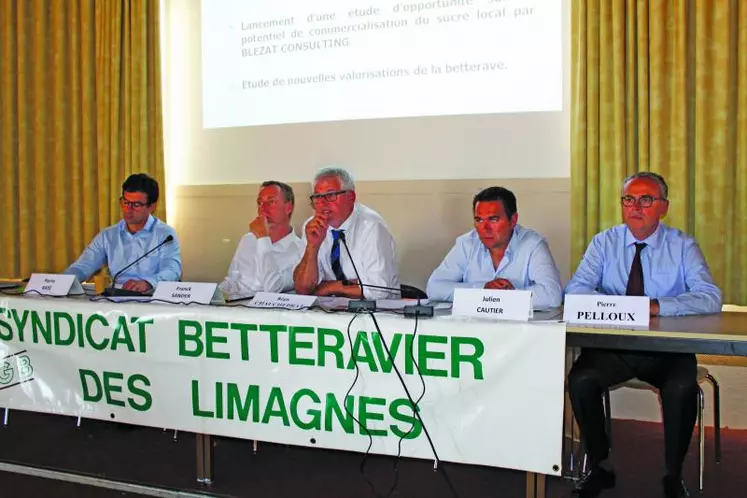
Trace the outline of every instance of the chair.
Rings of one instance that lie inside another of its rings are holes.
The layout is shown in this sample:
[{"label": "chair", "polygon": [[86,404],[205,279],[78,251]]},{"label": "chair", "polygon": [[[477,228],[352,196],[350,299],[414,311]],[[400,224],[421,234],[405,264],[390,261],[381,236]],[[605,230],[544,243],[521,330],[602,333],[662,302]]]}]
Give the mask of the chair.
[{"label": "chair", "polygon": [[[697,416],[699,449],[698,456],[699,472],[698,491],[703,492],[704,456],[705,442],[703,422],[704,408],[704,392],[700,386],[704,381],[711,384],[713,391],[715,442],[715,459],[718,464],[721,460],[720,415],[720,393],[718,381],[709,373],[707,368],[698,365],[697,370],[698,394],[698,412]],[[606,423],[606,428],[611,448],[611,415],[610,390],[616,390],[620,388],[628,388],[653,391],[658,395],[659,391],[652,385],[637,379],[631,380],[614,386],[604,392],[604,400]]]},{"label": "chair", "polygon": [[402,299],[427,299],[428,297],[426,293],[422,290],[414,286],[407,285],[402,283],[400,287]]}]

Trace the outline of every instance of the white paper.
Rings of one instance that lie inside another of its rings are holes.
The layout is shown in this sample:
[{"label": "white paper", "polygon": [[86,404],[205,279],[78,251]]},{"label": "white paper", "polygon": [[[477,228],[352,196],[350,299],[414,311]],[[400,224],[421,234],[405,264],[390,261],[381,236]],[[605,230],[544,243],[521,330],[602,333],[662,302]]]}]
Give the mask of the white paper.
[{"label": "white paper", "polygon": [[157,283],[152,299],[174,303],[192,303],[209,304],[218,298],[222,302],[222,293],[218,292],[217,284],[213,283],[187,282],[167,282],[163,281]]},{"label": "white paper", "polygon": [[316,303],[317,297],[313,296],[293,294],[277,293],[259,292],[254,297],[246,306],[257,308],[276,308],[290,310],[308,309]]},{"label": "white paper", "polygon": [[604,325],[616,327],[645,328],[649,326],[650,318],[650,298],[645,296],[580,295],[566,295],[565,300],[563,320],[569,323],[576,324]]},{"label": "white paper", "polygon": [[533,313],[531,303],[531,291],[456,288],[454,294],[454,303],[452,309],[452,314],[458,316],[466,316],[479,317],[500,320],[527,321],[531,318]]},{"label": "white paper", "polygon": [[85,293],[80,283],[75,275],[34,273],[31,276],[24,292],[32,294],[55,296],[80,295]]}]

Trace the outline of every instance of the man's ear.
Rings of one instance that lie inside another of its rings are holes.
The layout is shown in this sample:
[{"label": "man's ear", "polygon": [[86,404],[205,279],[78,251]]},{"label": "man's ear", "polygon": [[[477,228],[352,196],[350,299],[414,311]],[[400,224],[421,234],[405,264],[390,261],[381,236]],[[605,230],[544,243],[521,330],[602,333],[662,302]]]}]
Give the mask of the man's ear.
[{"label": "man's ear", "polygon": [[518,211],[511,216],[511,224],[512,228],[515,227],[518,221]]},{"label": "man's ear", "polygon": [[663,205],[662,209],[661,207],[660,218],[666,217],[665,216],[667,215],[669,206],[669,201],[667,200],[663,201],[661,201]]}]

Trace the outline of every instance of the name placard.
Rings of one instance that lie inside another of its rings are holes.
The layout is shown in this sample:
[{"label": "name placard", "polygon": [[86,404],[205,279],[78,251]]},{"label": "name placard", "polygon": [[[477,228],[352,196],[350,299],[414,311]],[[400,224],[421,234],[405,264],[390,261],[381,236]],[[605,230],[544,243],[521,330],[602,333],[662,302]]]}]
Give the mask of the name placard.
[{"label": "name placard", "polygon": [[459,288],[455,290],[452,311],[452,315],[490,318],[501,320],[528,321],[532,316],[532,291],[514,290],[470,289]]},{"label": "name placard", "polygon": [[250,307],[263,308],[275,308],[295,310],[302,309],[307,309],[314,305],[317,299],[317,296],[312,296],[292,294],[276,293],[260,292],[246,305]]},{"label": "name placard", "polygon": [[84,291],[79,281],[75,275],[34,273],[31,276],[25,288],[24,293],[31,294],[54,296],[83,295]]},{"label": "name placard", "polygon": [[563,320],[568,323],[577,324],[585,324],[606,325],[619,327],[648,328],[650,321],[650,298],[645,296],[580,295],[566,295],[565,300]]},{"label": "name placard", "polygon": [[211,304],[211,302],[223,302],[223,297],[222,292],[218,289],[217,284],[213,283],[187,282],[168,282],[162,281],[157,283],[152,299],[172,303],[188,303]]}]

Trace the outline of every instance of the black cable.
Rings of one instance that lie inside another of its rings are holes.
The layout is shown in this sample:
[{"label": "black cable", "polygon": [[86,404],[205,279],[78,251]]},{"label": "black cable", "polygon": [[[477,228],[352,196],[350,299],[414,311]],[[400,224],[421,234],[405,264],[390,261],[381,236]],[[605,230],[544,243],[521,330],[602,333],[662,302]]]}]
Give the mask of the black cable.
[{"label": "black cable", "polygon": [[[89,302],[107,302],[119,304],[124,303],[133,303],[144,304],[155,303],[187,306],[191,306],[195,305],[204,307],[225,308],[233,309],[242,308],[256,310],[307,311],[312,311],[317,310],[329,314],[350,313],[345,309],[338,309],[328,308],[318,304],[314,304],[310,306],[298,307],[284,307],[276,306],[265,308],[235,302],[227,303],[205,303],[193,301],[185,302],[180,302],[151,298],[144,296],[140,299],[127,298],[112,296],[97,295],[88,293],[72,295],[54,296],[34,290],[19,292],[19,287],[0,289],[0,294],[16,297],[21,297],[32,294],[44,297],[59,299],[63,299],[87,296]],[[387,313],[402,316],[403,312],[396,310],[381,310],[380,313]]]},{"label": "black cable", "polygon": [[[421,425],[430,447],[432,451],[436,462],[436,466],[441,462],[439,457],[429,432],[419,412],[411,394],[398,367],[392,355],[386,340],[380,328],[375,316],[375,312],[369,311],[371,317],[390,361],[403,389],[406,394],[414,413]],[[340,238],[353,268],[361,288],[361,297],[365,299],[363,290],[364,284],[362,281],[347,243],[346,238],[342,231]],[[453,495],[458,498],[458,494],[443,468],[443,475]],[[424,380],[418,367],[418,373],[423,384]],[[414,345],[414,336],[412,342]]]},{"label": "black cable", "polygon": [[[418,322],[416,313],[412,342],[409,349],[409,353],[420,379],[423,389],[416,402],[408,389],[391,353],[389,346],[378,324],[374,312],[368,312],[381,339],[386,353],[401,384],[407,396],[414,413],[422,427],[435,458],[437,464],[441,462],[429,432],[418,410],[418,405],[425,395],[426,387],[422,373],[413,354]],[[188,306],[192,305],[237,308],[262,309],[246,304],[212,304],[193,301],[181,302],[150,298],[146,299],[124,299],[123,298],[100,296],[89,297],[89,301],[94,302],[104,301],[113,303],[134,302],[141,304],[158,303]],[[366,426],[349,411],[343,399],[343,408],[366,434],[369,439],[369,444],[360,465],[360,471],[375,496],[379,497],[373,484],[365,473],[365,466],[373,443],[373,439]],[[347,326],[347,333],[351,353],[351,357],[356,369],[356,375],[345,396],[346,400],[360,377],[360,370],[355,356],[350,328],[358,315],[357,311]],[[394,491],[398,482],[398,467],[401,456],[401,446],[404,438],[414,430],[414,423],[408,431],[398,440],[398,450],[394,466],[395,476],[395,482],[386,496],[389,497]],[[17,292],[17,288],[0,289],[0,293],[13,296],[21,296],[30,294],[61,299],[75,296],[53,296],[42,293],[36,290],[25,291],[21,293]],[[347,311],[330,309],[317,305],[298,308],[288,308],[280,307],[266,308],[293,311],[299,311],[319,309],[327,313],[341,313]],[[444,477],[454,496],[458,495],[446,473],[442,467]],[[394,310],[386,310],[399,314]]]},{"label": "black cable", "polygon": [[[414,414],[420,422],[424,433],[435,459],[437,465],[441,462],[429,432],[427,428],[405,383],[402,375],[395,363],[390,351],[389,347],[382,333],[375,316],[375,312],[369,312],[370,315],[379,334],[388,357],[392,362],[393,369],[397,375],[404,390],[413,409]],[[459,496],[447,474],[445,468],[442,467],[443,475],[448,486],[454,497],[458,498]],[[422,375],[418,369],[422,383],[423,381]]]},{"label": "black cable", "polygon": [[[418,329],[418,319],[419,315],[417,312],[414,317],[414,325],[411,344],[408,352],[421,381],[422,391],[413,408],[414,412],[418,410],[418,406],[424,397],[426,392],[426,385],[418,364],[413,353],[414,344]],[[392,486],[386,496],[388,498],[393,494],[398,484],[399,476],[399,465],[401,458],[402,443],[405,438],[411,434],[415,427],[414,422],[408,431],[401,436],[398,441],[398,448],[396,457],[393,466],[393,470],[395,477]]]},{"label": "black cable", "polygon": [[347,334],[351,355],[351,360],[355,366],[356,373],[353,381],[345,395],[343,402],[343,407],[348,415],[352,418],[365,433],[368,437],[369,443],[365,453],[360,463],[359,468],[361,475],[364,479],[371,490],[374,496],[378,498],[379,496],[373,483],[365,473],[365,466],[373,444],[373,439],[367,427],[348,410],[346,400],[352,391],[360,376],[360,370],[355,355],[351,333],[350,331],[352,324],[358,316],[358,312],[356,312],[351,319],[347,327]]}]

